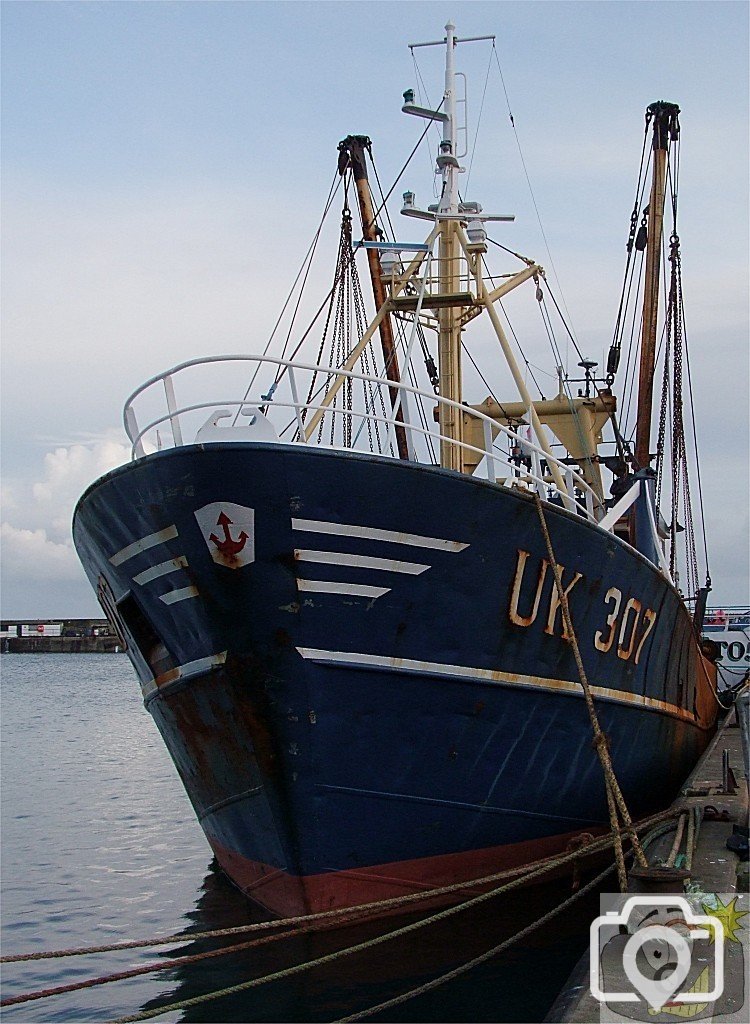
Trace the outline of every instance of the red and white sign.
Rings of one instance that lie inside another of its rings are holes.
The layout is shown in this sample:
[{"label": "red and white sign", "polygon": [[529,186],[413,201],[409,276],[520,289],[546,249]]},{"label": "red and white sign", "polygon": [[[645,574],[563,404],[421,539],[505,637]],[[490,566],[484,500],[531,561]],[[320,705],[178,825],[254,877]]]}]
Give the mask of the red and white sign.
[{"label": "red and white sign", "polygon": [[195,516],[213,560],[219,564],[232,569],[242,568],[254,561],[254,509],[227,502],[214,502],[194,512]]},{"label": "red and white sign", "polygon": [[21,630],[20,635],[23,637],[28,637],[36,635],[55,636],[62,636],[62,624],[58,623],[38,623],[33,625],[21,625]]}]

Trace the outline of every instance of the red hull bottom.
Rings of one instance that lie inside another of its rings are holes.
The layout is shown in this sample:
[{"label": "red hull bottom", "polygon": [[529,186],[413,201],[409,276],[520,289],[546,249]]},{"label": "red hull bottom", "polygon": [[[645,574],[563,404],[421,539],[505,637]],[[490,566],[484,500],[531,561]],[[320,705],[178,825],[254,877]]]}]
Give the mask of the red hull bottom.
[{"label": "red hull bottom", "polygon": [[[208,838],[219,864],[230,879],[245,895],[278,917],[291,917],[360,905],[464,882],[524,866],[532,862],[561,853],[580,832],[571,832],[526,842],[479,850],[390,863],[352,870],[329,872],[306,876],[293,876],[278,868],[248,859],[225,848],[215,840]],[[449,902],[452,898],[445,895],[419,904],[419,908]],[[463,890],[460,895],[471,895],[482,891],[481,887]],[[543,877],[545,882],[556,876],[551,871]],[[393,912],[393,907],[382,912]]]}]

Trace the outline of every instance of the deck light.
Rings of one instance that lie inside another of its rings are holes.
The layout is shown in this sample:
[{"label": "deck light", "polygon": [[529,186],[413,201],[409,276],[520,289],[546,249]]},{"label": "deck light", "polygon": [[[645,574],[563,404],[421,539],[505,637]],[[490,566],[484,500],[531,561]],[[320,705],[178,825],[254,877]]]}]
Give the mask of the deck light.
[{"label": "deck light", "polygon": [[382,272],[384,276],[390,276],[399,269],[401,264],[400,252],[392,250],[384,250],[380,256],[380,263]]},{"label": "deck light", "polygon": [[471,246],[481,246],[486,248],[487,234],[483,221],[480,219],[473,219],[468,222],[466,233],[468,240]]}]

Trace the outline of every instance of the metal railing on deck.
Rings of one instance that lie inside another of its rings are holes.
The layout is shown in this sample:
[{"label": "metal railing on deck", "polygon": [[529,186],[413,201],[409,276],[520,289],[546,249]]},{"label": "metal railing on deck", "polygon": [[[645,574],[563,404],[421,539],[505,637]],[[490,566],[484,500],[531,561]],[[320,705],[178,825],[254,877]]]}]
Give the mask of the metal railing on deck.
[{"label": "metal railing on deck", "polygon": [[[477,476],[505,486],[535,491],[548,500],[558,498],[568,510],[576,511],[595,524],[601,513],[599,498],[582,476],[561,460],[553,458],[567,487],[560,491],[548,471],[549,457],[539,446],[477,410],[407,384],[398,383],[370,374],[264,356],[230,355],[188,360],[148,380],[129,397],[124,407],[124,421],[134,459],[164,447],[249,440],[313,445],[341,450],[367,451],[388,458],[397,458],[396,430],[405,430],[411,461],[437,465],[441,440],[460,447],[464,464]],[[450,406],[464,417],[466,440],[458,441],[442,434],[438,423],[414,416],[417,402],[431,409],[436,405]],[[403,423],[393,415],[391,399],[394,388],[399,392]],[[243,388],[236,383],[241,366],[250,366],[250,383]]]}]

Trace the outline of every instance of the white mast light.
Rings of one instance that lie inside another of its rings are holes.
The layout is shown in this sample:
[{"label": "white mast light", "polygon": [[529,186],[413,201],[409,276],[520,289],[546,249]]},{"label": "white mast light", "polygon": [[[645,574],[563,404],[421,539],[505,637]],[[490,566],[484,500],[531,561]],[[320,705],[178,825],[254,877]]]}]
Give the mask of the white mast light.
[{"label": "white mast light", "polygon": [[466,231],[468,239],[471,245],[486,246],[487,238],[487,233],[482,219],[473,219],[468,222]]},{"label": "white mast light", "polygon": [[[442,123],[442,134],[437,157],[437,172],[442,178],[442,187],[440,201],[426,210],[416,208],[414,192],[405,192],[401,213],[407,216],[428,221],[467,221],[466,214],[475,214],[481,211],[481,205],[477,203],[464,203],[459,200],[457,175],[464,171],[457,157],[457,133],[465,128],[457,126],[456,113],[457,100],[455,82],[454,51],[457,44],[485,40],[494,41],[495,35],[459,38],[455,34],[455,26],[450,21],[446,26],[446,35],[444,39],[429,42],[408,44],[410,49],[428,46],[445,46],[446,52],[444,91],[439,111],[416,105],[414,89],[409,88],[403,92],[402,112]],[[513,222],[515,215],[499,214],[483,215],[482,221]],[[481,246],[486,244],[486,232],[482,226],[473,228],[478,241],[470,243]]]},{"label": "white mast light", "polygon": [[388,249],[380,253],[380,264],[383,275],[389,277],[395,272],[400,272],[401,264],[401,256],[400,251]]}]

